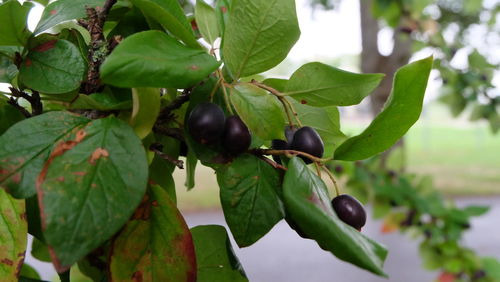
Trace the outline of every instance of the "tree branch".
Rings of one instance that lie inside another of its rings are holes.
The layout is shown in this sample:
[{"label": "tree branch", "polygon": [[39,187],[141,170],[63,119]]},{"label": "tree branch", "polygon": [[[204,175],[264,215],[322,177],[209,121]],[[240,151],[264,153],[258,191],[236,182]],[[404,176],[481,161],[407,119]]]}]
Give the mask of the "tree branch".
[{"label": "tree branch", "polygon": [[153,129],[155,133],[174,138],[180,141],[185,141],[184,136],[181,129],[177,128],[170,128],[161,126],[157,124],[156,124]]},{"label": "tree branch", "polygon": [[162,152],[163,147],[164,146],[159,143],[153,143],[149,148],[149,150],[156,153],[156,155],[157,155],[163,159],[168,161],[172,163],[178,167],[178,168],[183,169],[183,161],[176,159]]},{"label": "tree branch", "polygon": [[162,109],[158,117],[157,122],[159,124],[169,119],[172,111],[179,108],[190,99],[190,95],[192,90],[192,86],[191,88],[184,89],[182,93],[179,95],[165,107]]},{"label": "tree branch", "polygon": [[[89,46],[88,58],[89,64],[89,69],[87,75],[87,81],[82,86],[82,92],[89,94],[99,91],[102,87],[99,75],[99,69],[106,56],[111,52],[110,46],[116,46],[116,44],[107,43],[103,31],[104,24],[107,16],[112,7],[118,0],[106,0],[102,8],[87,8],[88,21],[79,21],[79,24],[86,28],[89,31],[91,39]],[[120,38],[114,38],[114,40],[118,42]]]}]

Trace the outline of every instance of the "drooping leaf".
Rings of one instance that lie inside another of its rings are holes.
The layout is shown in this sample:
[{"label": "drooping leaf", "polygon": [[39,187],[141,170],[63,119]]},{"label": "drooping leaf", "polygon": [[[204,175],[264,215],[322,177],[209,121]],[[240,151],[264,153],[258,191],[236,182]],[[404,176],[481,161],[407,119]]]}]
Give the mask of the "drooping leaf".
[{"label": "drooping leaf", "polygon": [[146,137],[151,131],[155,123],[160,111],[160,90],[156,88],[132,88],[133,105],[132,114],[129,123],[133,128],[137,135],[142,139]]},{"label": "drooping leaf", "polygon": [[249,246],[254,243],[271,230],[272,227],[284,217],[284,211],[282,202],[279,198],[276,189],[280,188],[280,179],[279,172],[262,160],[252,155],[244,154],[233,160],[233,162],[217,170],[217,180],[220,187],[220,197],[226,221],[237,243],[241,247]]},{"label": "drooping leaf", "polygon": [[196,281],[196,265],[195,250],[190,232],[182,216],[170,198],[167,192],[160,186],[152,185],[147,195],[121,233],[114,242],[110,266],[112,281],[192,281]]},{"label": "drooping leaf", "polygon": [[36,181],[36,187],[40,205],[40,211],[45,240],[51,249],[52,260],[58,272],[62,272],[100,245],[118,231],[128,219],[142,199],[145,191],[148,174],[146,155],[140,140],[126,123],[113,117],[109,117],[92,121],[77,130],[73,130],[66,140],[57,143],[43,167]]},{"label": "drooping leaf", "polygon": [[399,69],[395,74],[392,92],[383,110],[360,135],[349,138],[335,151],[335,158],[339,160],[359,160],[367,158],[382,152],[388,149],[397,142],[418,119],[422,109],[422,105],[428,79],[432,66],[432,57],[414,62]]},{"label": "drooping leaf", "polygon": [[320,247],[331,252],[340,259],[351,263],[379,275],[385,275],[382,268],[387,252],[385,248],[377,243],[368,238],[360,232],[340,220],[332,208],[326,185],[323,181],[308,168],[301,159],[297,157],[293,157],[288,164],[288,169],[285,175],[283,183],[283,193],[285,206],[287,213],[306,235],[317,242]]},{"label": "drooping leaf", "polygon": [[37,34],[55,26],[55,25],[71,20],[83,18],[87,17],[86,11],[86,7],[90,7],[94,8],[103,6],[105,0],[59,0],[51,3],[45,7],[41,17],[34,32]]},{"label": "drooping leaf", "polygon": [[18,1],[10,1],[0,5],[0,46],[25,46],[29,37],[31,34],[27,27],[27,20],[30,9],[29,7],[21,5]]},{"label": "drooping leaf", "polygon": [[215,12],[214,8],[209,5],[202,0],[197,0],[195,8],[195,16],[197,25],[204,39],[206,39],[208,43],[213,44],[215,40],[219,37],[219,29]]},{"label": "drooping leaf", "polygon": [[76,46],[70,42],[65,40],[52,40],[44,43],[30,50],[28,54],[22,63],[19,72],[19,80],[30,88],[43,93],[52,94],[66,93],[78,88],[82,82],[86,69],[85,62]]},{"label": "drooping leaf", "polygon": [[143,14],[159,23],[163,28],[169,31],[172,35],[181,40],[188,46],[196,49],[200,49],[200,45],[196,40],[189,23],[182,8],[176,0],[131,0],[133,4],[143,11]]},{"label": "drooping leaf", "polygon": [[357,74],[341,70],[322,63],[315,62],[303,65],[293,73],[286,85],[285,94],[304,104],[320,107],[331,106],[345,106],[358,104],[376,88],[384,76],[383,74]]},{"label": "drooping leaf", "polygon": [[490,210],[490,207],[486,206],[478,206],[472,205],[464,208],[463,211],[469,216],[480,216],[486,213]]},{"label": "drooping leaf", "polygon": [[230,89],[231,100],[239,116],[245,123],[252,133],[265,140],[278,139],[284,139],[283,126],[285,120],[283,110],[280,103],[277,98],[256,86],[246,83],[242,83],[236,85]]},{"label": "drooping leaf", "polygon": [[186,169],[186,176],[185,185],[188,190],[194,188],[195,184],[195,173],[196,167],[198,160],[196,157],[195,153],[192,151],[188,151],[188,153],[186,157],[186,165],[185,163]]},{"label": "drooping leaf", "polygon": [[222,46],[222,56],[227,67],[228,67],[234,78],[249,76],[258,73],[263,72],[279,64],[287,55],[290,50],[298,39],[300,34],[296,13],[295,0],[235,0],[232,1],[231,10],[228,21],[226,24]]},{"label": "drooping leaf", "polygon": [[4,189],[0,189],[0,240],[1,244],[0,251],[0,276],[3,281],[16,281],[16,280],[20,273],[21,267],[24,261],[27,241],[27,225],[25,209],[25,205],[23,200],[17,200],[11,197]]},{"label": "drooping leaf", "polygon": [[157,31],[145,31],[133,35],[122,41],[105,61],[101,67],[101,78],[106,83],[120,87],[152,87],[175,88],[186,88],[191,86],[200,81],[214,71],[220,64],[210,55],[199,49],[194,49],[183,45],[173,38],[163,32]]},{"label": "drooping leaf", "polygon": [[234,253],[227,232],[223,226],[215,225],[205,225],[203,226],[197,226],[191,229],[197,261],[197,281],[202,282],[209,282],[213,281],[226,282],[249,281],[238,259]]},{"label": "drooping leaf", "polygon": [[309,126],[315,129],[320,136],[324,144],[324,157],[331,157],[336,148],[347,138],[340,130],[340,119],[339,112],[336,106],[324,107],[322,108],[314,107],[299,103],[291,99],[295,109],[298,115],[297,115],[303,126]]},{"label": "drooping leaf", "polygon": [[24,263],[22,266],[20,276],[23,277],[34,279],[40,279],[40,276],[38,272],[31,266],[27,263]]},{"label": "drooping leaf", "polygon": [[65,139],[70,132],[81,127],[91,121],[89,119],[71,114],[66,112],[51,112],[30,118],[16,124],[8,129],[0,138],[0,185],[4,187],[7,191],[17,198],[27,198],[35,194],[35,181],[42,168],[44,163],[55,144]]}]

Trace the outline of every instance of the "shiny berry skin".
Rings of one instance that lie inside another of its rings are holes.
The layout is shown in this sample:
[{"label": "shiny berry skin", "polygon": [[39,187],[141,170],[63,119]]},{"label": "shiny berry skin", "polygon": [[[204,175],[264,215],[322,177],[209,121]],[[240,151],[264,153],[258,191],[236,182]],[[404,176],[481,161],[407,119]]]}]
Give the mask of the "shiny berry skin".
[{"label": "shiny berry skin", "polygon": [[224,135],[223,136],[222,143],[225,150],[231,154],[236,155],[240,154],[246,151],[249,147],[251,143],[251,136],[249,131],[247,127],[243,122],[238,116],[231,116],[226,119]]},{"label": "shiny berry skin", "polygon": [[[308,126],[306,126],[297,130],[294,135],[289,147],[292,150],[300,151],[314,156],[320,158],[323,156],[324,149],[324,145],[322,140],[318,133],[312,128]],[[313,163],[310,159],[300,156],[306,164]]]},{"label": "shiny berry skin", "polygon": [[362,205],[358,200],[353,197],[349,195],[344,194],[334,198],[331,202],[333,208],[337,215],[342,221],[360,231],[366,222],[366,214],[365,210]]},{"label": "shiny berry skin", "polygon": [[225,118],[223,110],[216,104],[205,102],[197,105],[191,112],[187,121],[189,132],[193,139],[197,142],[203,144],[214,144],[218,142],[224,133],[225,123]]}]

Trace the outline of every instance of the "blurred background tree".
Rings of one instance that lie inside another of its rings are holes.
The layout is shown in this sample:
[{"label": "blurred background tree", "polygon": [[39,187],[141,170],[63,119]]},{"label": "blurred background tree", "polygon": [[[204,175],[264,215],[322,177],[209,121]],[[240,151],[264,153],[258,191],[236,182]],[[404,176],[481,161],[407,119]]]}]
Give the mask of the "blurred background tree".
[{"label": "blurred background tree", "polygon": [[[495,134],[500,128],[500,93],[491,82],[498,73],[500,58],[498,54],[498,44],[500,40],[500,26],[497,21],[497,16],[500,9],[500,1],[468,0],[360,0],[360,6],[362,43],[361,66],[362,72],[377,72],[387,74],[386,78],[371,98],[371,110],[374,115],[380,111],[390,93],[392,75],[396,69],[408,62],[412,55],[424,49],[431,48],[436,60],[434,66],[439,72],[442,84],[440,100],[448,105],[454,117],[460,115],[467,106],[471,108],[470,117],[471,121],[488,120],[491,129]],[[391,28],[393,35],[393,47],[390,55],[382,55],[379,51],[379,35],[382,28]],[[339,0],[311,0],[311,6],[324,9],[333,9],[339,4]]]}]

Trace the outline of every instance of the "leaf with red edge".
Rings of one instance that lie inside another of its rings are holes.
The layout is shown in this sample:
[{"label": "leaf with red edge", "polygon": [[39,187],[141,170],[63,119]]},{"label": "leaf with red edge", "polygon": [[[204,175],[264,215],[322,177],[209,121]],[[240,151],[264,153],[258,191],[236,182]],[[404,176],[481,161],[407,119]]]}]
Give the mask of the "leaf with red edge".
[{"label": "leaf with red edge", "polygon": [[127,221],[141,201],[146,189],[148,168],[145,151],[140,140],[129,125],[113,116],[104,119],[93,120],[63,141],[58,142],[45,163],[37,179],[36,184],[43,234],[51,252],[52,261],[58,272],[62,272],[114,235]]},{"label": "leaf with red edge", "polygon": [[15,281],[19,274],[24,261],[27,239],[27,225],[25,207],[24,201],[14,199],[7,193],[0,188],[0,274],[1,281]]},{"label": "leaf with red edge", "polygon": [[110,267],[112,281],[196,281],[196,259],[192,236],[182,216],[169,196],[167,191],[157,185],[152,185],[141,204],[123,230],[113,243]]}]

